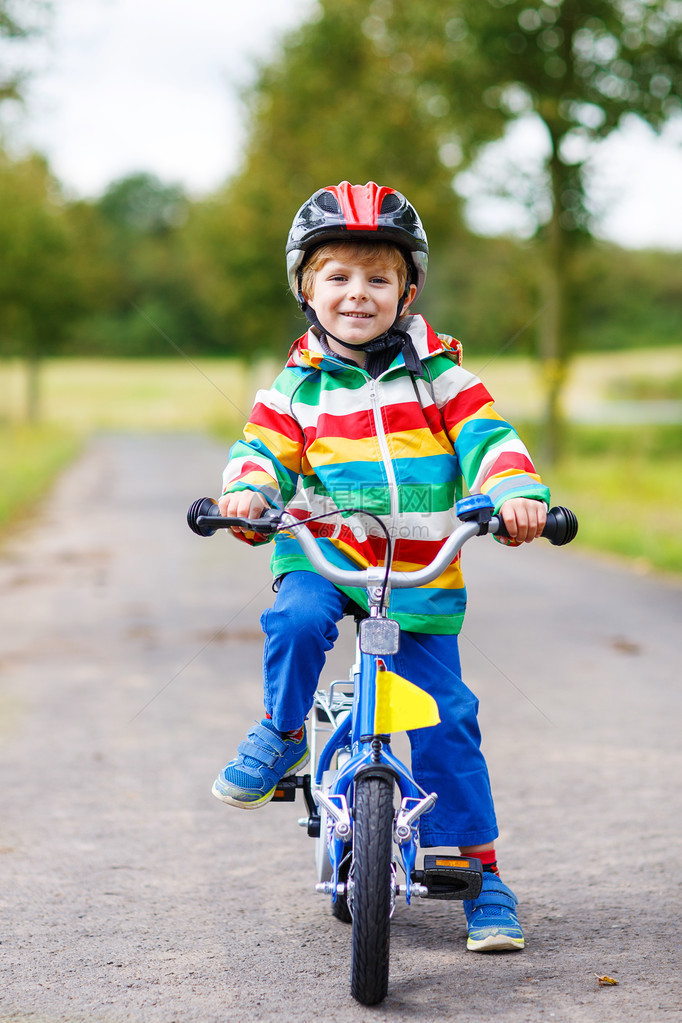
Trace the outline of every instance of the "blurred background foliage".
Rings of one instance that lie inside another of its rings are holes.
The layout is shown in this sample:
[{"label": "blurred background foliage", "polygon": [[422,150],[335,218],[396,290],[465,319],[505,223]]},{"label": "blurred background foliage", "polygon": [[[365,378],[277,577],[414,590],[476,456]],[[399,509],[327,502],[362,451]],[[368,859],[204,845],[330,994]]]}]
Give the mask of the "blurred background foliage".
[{"label": "blurred background foliage", "polygon": [[[192,201],[177,188],[143,172],[114,183],[98,201],[65,201],[41,156],[16,161],[0,152],[0,248],[0,354],[143,356],[173,354],[168,338],[189,353],[240,355],[281,352],[306,326],[288,289],[283,255],[286,232],[302,192],[288,196],[274,173],[262,193],[246,173],[211,198]],[[533,242],[509,238],[485,238],[468,233],[458,217],[455,196],[428,227],[432,248],[428,283],[420,308],[438,326],[462,338],[469,351],[493,353],[535,316],[541,303],[537,288],[543,253]],[[682,255],[675,252],[623,249],[605,242],[591,241],[575,260],[572,279],[578,298],[571,314],[571,347],[576,352],[680,343]],[[152,197],[164,211],[168,194],[174,196],[174,220],[132,216],[126,201]],[[535,352],[537,331],[531,327],[520,336],[513,350]],[[337,173],[317,175],[316,182],[334,183],[342,177]],[[451,233],[441,240],[438,236],[451,216]],[[416,192],[401,182],[410,198]],[[350,173],[350,180],[367,180]]]}]

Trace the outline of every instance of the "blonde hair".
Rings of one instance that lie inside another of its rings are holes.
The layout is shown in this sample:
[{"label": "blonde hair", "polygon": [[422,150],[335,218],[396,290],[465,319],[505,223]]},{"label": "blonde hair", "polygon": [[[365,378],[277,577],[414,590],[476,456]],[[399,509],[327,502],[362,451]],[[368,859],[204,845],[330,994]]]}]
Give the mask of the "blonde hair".
[{"label": "blonde hair", "polygon": [[310,300],[313,296],[315,276],[327,262],[335,258],[340,258],[340,252],[346,253],[352,249],[352,260],[365,268],[379,262],[383,266],[396,272],[398,279],[400,294],[404,292],[408,278],[408,269],[405,257],[399,247],[389,242],[357,241],[333,241],[314,249],[303,268],[301,278],[301,290]]}]

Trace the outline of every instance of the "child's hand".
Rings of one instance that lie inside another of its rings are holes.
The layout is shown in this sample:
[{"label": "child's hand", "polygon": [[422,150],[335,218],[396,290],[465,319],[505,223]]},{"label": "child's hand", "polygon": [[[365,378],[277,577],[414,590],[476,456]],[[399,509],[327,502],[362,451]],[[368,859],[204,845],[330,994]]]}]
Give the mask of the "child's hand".
[{"label": "child's hand", "polygon": [[[245,490],[223,495],[218,501],[218,506],[222,516],[227,517],[258,518],[269,505],[264,496],[258,492],[249,490]],[[236,527],[230,527],[234,535],[251,531]]]},{"label": "child's hand", "polygon": [[537,500],[521,498],[507,500],[501,505],[499,514],[503,521],[509,534],[510,540],[500,537],[501,542],[515,546],[529,542],[541,535],[546,523],[547,510],[544,502]]}]

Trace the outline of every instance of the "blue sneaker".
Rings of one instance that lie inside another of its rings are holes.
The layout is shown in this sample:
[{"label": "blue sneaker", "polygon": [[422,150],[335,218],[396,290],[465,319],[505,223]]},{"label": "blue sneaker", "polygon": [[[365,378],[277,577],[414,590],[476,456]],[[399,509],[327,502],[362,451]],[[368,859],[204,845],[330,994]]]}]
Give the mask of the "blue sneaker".
[{"label": "blue sneaker", "polygon": [[518,901],[511,890],[493,873],[484,871],[481,894],[474,900],[464,900],[463,905],[468,924],[467,950],[476,951],[504,951],[519,950],[524,947],[523,932],[515,911]]},{"label": "blue sneaker", "polygon": [[268,802],[272,797],[279,781],[284,777],[293,774],[307,763],[310,757],[305,726],[299,742],[283,737],[268,719],[264,719],[248,732],[247,739],[239,744],[237,754],[219,774],[212,788],[212,794],[224,802],[245,809],[257,808]]}]

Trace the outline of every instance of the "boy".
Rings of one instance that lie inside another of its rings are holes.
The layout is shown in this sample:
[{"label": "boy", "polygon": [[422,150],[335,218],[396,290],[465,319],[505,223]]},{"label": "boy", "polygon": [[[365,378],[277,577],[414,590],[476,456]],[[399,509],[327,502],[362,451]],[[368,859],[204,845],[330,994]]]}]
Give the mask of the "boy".
[{"label": "boy", "polygon": [[[461,346],[453,338],[436,334],[423,318],[409,312],[425,281],[428,253],[427,239],[416,211],[400,193],[372,182],[360,187],[344,183],[318,190],[297,212],[287,242],[288,281],[311,325],[308,333],[293,344],[284,370],[269,391],[259,393],[243,439],[232,448],[219,507],[223,515],[257,517],[267,506],[285,507],[302,517],[335,510],[334,517],[310,524],[329,558],[345,567],[383,564],[385,536],[369,513],[382,516],[394,541],[393,568],[406,570],[429,562],[456,524],[454,509],[465,480],[470,492],[490,495],[515,544],[531,541],[543,531],[549,495],[514,429],[498,416],[482,383],[461,368]],[[478,856],[485,866],[480,898],[465,904],[469,950],[520,950],[524,943],[513,893],[498,877],[494,845],[497,829],[487,769],[480,747],[476,699],[461,680],[457,642],[467,598],[458,558],[433,585],[391,593],[391,613],[402,626],[400,651],[393,659],[393,669],[430,693],[439,705],[441,724],[409,732],[414,777],[424,790],[438,792],[436,807],[420,823],[421,846],[458,846],[463,854]],[[294,538],[277,535],[271,567],[279,585],[274,607],[263,613],[265,715],[215,781],[212,793],[228,804],[246,809],[265,805],[282,777],[297,772],[309,759],[305,724],[326,654],[338,636],[337,623],[349,605],[365,603],[363,590],[337,588],[313,571]],[[242,533],[241,538],[256,544],[264,538]]]}]

